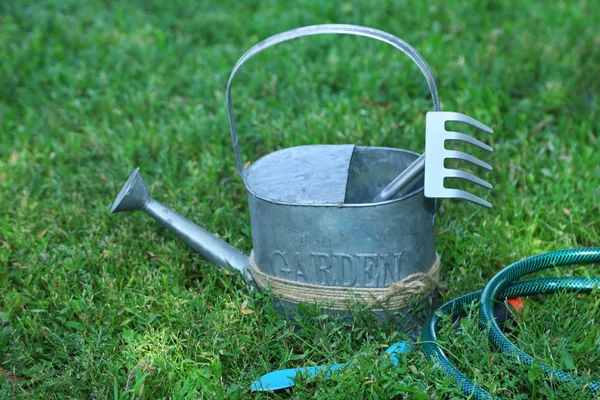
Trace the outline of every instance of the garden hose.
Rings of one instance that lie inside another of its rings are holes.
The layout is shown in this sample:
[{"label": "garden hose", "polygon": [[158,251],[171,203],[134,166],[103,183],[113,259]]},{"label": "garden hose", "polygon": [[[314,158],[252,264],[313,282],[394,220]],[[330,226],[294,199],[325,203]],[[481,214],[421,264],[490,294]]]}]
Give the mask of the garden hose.
[{"label": "garden hose", "polygon": [[[445,375],[455,378],[455,384],[460,387],[463,393],[476,399],[496,399],[464,375],[449,359],[437,343],[437,331],[443,314],[455,318],[478,298],[480,302],[480,326],[486,331],[491,342],[509,357],[527,366],[538,365],[546,376],[557,380],[562,384],[582,382],[582,378],[557,369],[552,368],[528,355],[507,339],[499,327],[493,315],[493,306],[495,302],[503,300],[508,297],[563,292],[571,292],[588,293],[600,287],[600,278],[569,277],[559,278],[543,278],[514,282],[523,276],[546,269],[554,267],[600,263],[600,247],[555,251],[531,257],[517,262],[505,268],[492,278],[484,289],[459,297],[444,304],[433,314],[427,320],[421,334],[422,351],[429,360],[438,364]],[[600,382],[592,381],[584,386],[593,393],[600,393]]]}]

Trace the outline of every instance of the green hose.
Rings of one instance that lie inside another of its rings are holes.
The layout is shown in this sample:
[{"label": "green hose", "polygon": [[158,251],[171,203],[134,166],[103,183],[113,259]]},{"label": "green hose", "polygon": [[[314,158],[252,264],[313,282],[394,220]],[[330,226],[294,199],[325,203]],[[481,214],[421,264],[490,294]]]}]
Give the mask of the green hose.
[{"label": "green hose", "polygon": [[[567,277],[563,278],[546,278],[515,282],[519,278],[544,269],[561,266],[600,263],[600,248],[581,248],[551,252],[531,257],[512,264],[501,271],[488,283],[484,290],[464,295],[444,304],[433,314],[427,320],[421,334],[421,343],[423,352],[428,359],[437,363],[445,375],[455,378],[455,384],[460,387],[463,393],[476,399],[495,399],[489,393],[475,384],[455,367],[437,343],[437,331],[443,314],[456,318],[462,312],[465,306],[469,305],[476,299],[480,298],[480,324],[487,333],[492,343],[508,356],[528,366],[535,363],[541,367],[546,376],[556,379],[563,383],[580,382],[581,378],[563,371],[551,368],[522,351],[505,337],[495,320],[493,314],[493,304],[508,297],[565,292],[573,292],[588,293],[600,287],[600,278]],[[600,383],[596,381],[586,384],[587,389],[594,393],[600,392]]]}]

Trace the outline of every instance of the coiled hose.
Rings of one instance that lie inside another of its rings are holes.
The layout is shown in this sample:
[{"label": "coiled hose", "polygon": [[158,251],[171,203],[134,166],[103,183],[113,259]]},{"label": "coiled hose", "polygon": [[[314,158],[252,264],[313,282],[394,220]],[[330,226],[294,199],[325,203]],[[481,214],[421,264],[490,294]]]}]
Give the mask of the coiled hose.
[{"label": "coiled hose", "polygon": [[[515,296],[527,296],[537,294],[549,294],[559,292],[571,292],[588,293],[600,287],[600,278],[567,277],[563,278],[545,278],[514,282],[526,275],[546,269],[554,267],[600,263],[600,248],[581,248],[545,253],[519,261],[505,268],[496,275],[492,279],[483,290],[464,295],[446,303],[428,318],[421,333],[421,340],[422,351],[429,360],[437,363],[445,375],[455,378],[455,384],[460,387],[463,393],[476,399],[496,399],[468,378],[450,361],[436,341],[438,326],[443,314],[455,318],[464,310],[464,306],[469,305],[476,299],[480,299],[480,310],[479,314],[481,327],[486,331],[491,342],[509,357],[529,366],[535,363],[541,367],[546,377],[552,377],[563,383],[572,383],[582,381],[579,377],[560,370],[551,368],[527,354],[507,339],[497,324],[493,315],[494,302]],[[600,392],[600,382],[593,381],[587,384],[587,389],[594,393]]]}]

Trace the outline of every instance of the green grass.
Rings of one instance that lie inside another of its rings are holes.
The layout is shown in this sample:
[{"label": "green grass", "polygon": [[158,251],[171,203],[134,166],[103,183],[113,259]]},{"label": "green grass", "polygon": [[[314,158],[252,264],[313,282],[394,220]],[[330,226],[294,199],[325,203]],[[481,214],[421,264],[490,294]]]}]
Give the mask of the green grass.
[{"label": "green grass", "polygon": [[[356,366],[327,381],[322,377],[285,393],[259,394],[255,398],[461,398],[460,392],[416,351],[402,358],[394,369],[381,354],[388,345],[404,337],[391,326],[377,326],[360,312],[354,322],[341,323],[315,312],[298,321],[288,321],[274,310],[270,298],[248,290],[236,276],[216,269],[143,214],[109,215],[107,209],[130,171],[139,165],[155,197],[246,252],[252,248],[245,190],[235,171],[224,107],[224,91],[231,68],[244,51],[263,38],[291,28],[318,23],[355,23],[390,31],[414,45],[434,69],[444,109],[466,113],[494,127],[493,173],[484,176],[496,186],[488,198],[495,205],[489,212],[461,202],[445,202],[436,222],[445,300],[481,288],[495,272],[520,258],[550,250],[600,244],[600,193],[600,9],[594,2],[450,1],[439,2],[377,1],[364,2],[202,1],[95,1],[5,1],[0,3],[0,385],[0,398],[22,397],[43,398],[249,398],[248,384],[272,369],[350,361]],[[281,147],[311,143],[352,143],[423,150],[425,113],[431,106],[424,79],[407,58],[385,44],[354,37],[315,37],[284,44],[254,58],[235,80],[234,100],[243,152],[248,162]],[[599,303],[596,296],[560,295],[529,300],[526,311],[509,331],[520,346],[551,365],[599,379],[600,369]],[[545,382],[538,372],[509,363],[486,344],[473,314],[459,334],[445,326],[440,338],[462,371],[502,398],[590,398],[586,393]],[[576,269],[575,274],[595,274],[593,267]],[[243,314],[240,307],[245,300],[254,313]]]}]

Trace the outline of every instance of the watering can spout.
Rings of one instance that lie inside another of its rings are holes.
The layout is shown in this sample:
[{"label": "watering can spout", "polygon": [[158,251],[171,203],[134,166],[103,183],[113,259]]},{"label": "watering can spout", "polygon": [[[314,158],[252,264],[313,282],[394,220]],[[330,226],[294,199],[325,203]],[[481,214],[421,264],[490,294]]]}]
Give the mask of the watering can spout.
[{"label": "watering can spout", "polygon": [[209,261],[218,266],[225,268],[237,270],[251,281],[251,276],[249,272],[250,264],[250,258],[236,249],[193,223],[189,220],[151,197],[139,171],[138,167],[130,176],[118,195],[110,210],[111,213],[129,211],[141,210],[146,212],[197,252]]}]

